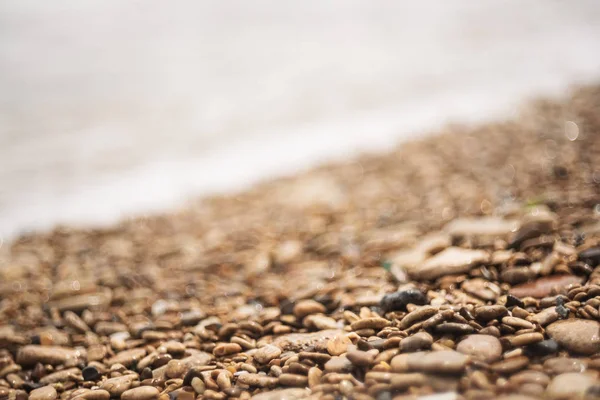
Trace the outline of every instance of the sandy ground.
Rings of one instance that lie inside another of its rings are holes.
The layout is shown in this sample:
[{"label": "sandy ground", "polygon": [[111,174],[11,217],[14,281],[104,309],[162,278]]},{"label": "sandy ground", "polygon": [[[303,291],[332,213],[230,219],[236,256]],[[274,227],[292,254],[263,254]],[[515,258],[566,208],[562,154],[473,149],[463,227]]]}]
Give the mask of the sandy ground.
[{"label": "sandy ground", "polygon": [[57,223],[104,224],[129,215],[138,215],[175,206],[196,195],[240,188],[274,175],[288,174],[332,158],[345,157],[360,151],[376,151],[451,121],[469,122],[511,115],[524,99],[541,94],[559,94],[572,85],[598,79],[600,68],[600,5],[597,1],[565,2],[556,1],[416,2],[291,2],[99,1],[56,0],[52,2],[9,0],[0,3],[0,238],[6,240],[21,231],[49,228]]}]

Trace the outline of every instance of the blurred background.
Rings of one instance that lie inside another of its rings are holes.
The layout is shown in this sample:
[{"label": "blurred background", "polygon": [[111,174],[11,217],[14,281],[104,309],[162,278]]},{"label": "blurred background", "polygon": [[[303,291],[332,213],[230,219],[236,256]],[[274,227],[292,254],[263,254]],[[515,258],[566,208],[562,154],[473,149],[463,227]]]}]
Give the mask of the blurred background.
[{"label": "blurred background", "polygon": [[51,1],[3,0],[0,4],[0,238],[5,240],[19,233],[65,223],[81,225],[110,223],[124,217],[170,209],[197,195],[241,189],[268,177],[290,174],[327,160],[344,158],[363,151],[384,151],[399,142],[437,129],[449,121],[469,123],[512,116],[523,101],[537,95],[560,95],[573,85],[595,81],[600,74],[600,2],[594,0],[573,2],[555,1],[336,1],[55,0]]}]

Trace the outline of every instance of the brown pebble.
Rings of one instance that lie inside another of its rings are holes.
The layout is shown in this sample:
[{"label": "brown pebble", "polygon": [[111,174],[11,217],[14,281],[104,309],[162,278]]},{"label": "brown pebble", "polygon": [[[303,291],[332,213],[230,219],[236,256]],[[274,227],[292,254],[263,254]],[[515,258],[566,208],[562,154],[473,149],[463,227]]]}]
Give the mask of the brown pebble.
[{"label": "brown pebble", "polygon": [[300,375],[294,374],[288,374],[284,373],[279,376],[279,383],[284,386],[300,387],[304,387],[308,384],[308,380],[307,376]]},{"label": "brown pebble", "polygon": [[141,386],[136,388],[130,389],[122,393],[121,400],[152,400],[157,399],[160,393],[158,389],[152,386]]},{"label": "brown pebble", "polygon": [[375,352],[367,351],[354,350],[347,352],[346,356],[350,362],[355,365],[361,367],[365,367],[369,366],[373,362],[375,358],[378,353],[376,350]]},{"label": "brown pebble", "polygon": [[303,318],[308,315],[312,314],[325,313],[326,309],[322,304],[316,301],[312,300],[302,300],[295,305],[293,310],[294,314],[297,318]]},{"label": "brown pebble", "polygon": [[555,322],[547,327],[546,331],[550,337],[563,347],[572,352],[580,354],[589,355],[600,352],[600,323],[591,320],[569,319],[570,320],[559,321]]},{"label": "brown pebble", "polygon": [[386,319],[377,317],[370,317],[372,318],[367,318],[356,321],[351,324],[351,329],[355,331],[366,329],[381,329],[390,325],[390,321]]},{"label": "brown pebble", "polygon": [[511,357],[495,363],[490,366],[491,370],[497,373],[502,374],[511,374],[524,368],[529,364],[529,358],[522,356],[515,357]]},{"label": "brown pebble", "polygon": [[403,352],[411,352],[428,349],[430,348],[433,342],[433,338],[429,333],[425,332],[419,332],[411,336],[403,339],[400,343],[400,350]]},{"label": "brown pebble", "polygon": [[69,361],[75,361],[81,358],[85,358],[86,352],[64,347],[53,346],[27,345],[19,349],[16,360],[17,363],[24,366],[32,366],[38,363],[56,365],[66,364]]},{"label": "brown pebble", "polygon": [[540,333],[536,332],[530,332],[532,333],[527,333],[515,336],[510,339],[511,346],[518,347],[523,346],[540,342],[544,340],[544,335]]},{"label": "brown pebble", "polygon": [[120,396],[124,392],[130,389],[133,383],[133,376],[126,375],[108,379],[100,384],[100,388],[109,392],[112,397]]},{"label": "brown pebble", "polygon": [[275,377],[266,376],[266,375],[248,373],[246,374],[242,374],[237,377],[237,381],[238,383],[254,387],[269,388],[273,388],[277,386],[279,379]]},{"label": "brown pebble", "polygon": [[213,354],[216,356],[220,357],[224,356],[238,353],[242,351],[242,347],[239,344],[235,343],[219,343],[213,350]]},{"label": "brown pebble", "polygon": [[267,364],[272,360],[280,356],[282,352],[280,348],[276,346],[268,344],[260,348],[255,352],[253,356],[255,360],[262,364]]},{"label": "brown pebble", "polygon": [[307,379],[308,377],[308,385],[311,389],[312,388],[320,384],[323,373],[320,369],[316,367],[313,367],[309,369]]},{"label": "brown pebble", "polygon": [[53,386],[44,386],[37,389],[32,390],[29,395],[29,400],[55,400],[58,396],[57,392]]},{"label": "brown pebble", "polygon": [[502,352],[502,346],[499,340],[494,336],[478,334],[468,336],[457,345],[456,350],[461,353],[468,355],[475,359],[488,363],[493,362],[501,358]]}]

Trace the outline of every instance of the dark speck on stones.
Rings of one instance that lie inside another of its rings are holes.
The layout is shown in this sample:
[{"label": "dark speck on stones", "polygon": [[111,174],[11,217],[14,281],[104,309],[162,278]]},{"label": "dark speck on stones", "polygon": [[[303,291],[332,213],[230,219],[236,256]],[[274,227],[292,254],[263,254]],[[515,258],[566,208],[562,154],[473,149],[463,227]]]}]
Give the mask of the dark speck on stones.
[{"label": "dark speck on stones", "polygon": [[287,299],[285,299],[281,302],[280,303],[280,310],[282,314],[293,314],[293,309],[295,305],[295,303]]},{"label": "dark speck on stones", "polygon": [[524,308],[524,303],[517,297],[509,294],[507,297],[506,306],[507,307],[512,307],[517,306],[523,308]]},{"label": "dark speck on stones", "polygon": [[427,297],[420,291],[416,289],[410,289],[387,294],[381,299],[380,306],[385,312],[396,311],[406,311],[406,307],[408,304],[423,305],[427,303]]},{"label": "dark speck on stones", "polygon": [[95,381],[99,379],[100,378],[100,374],[98,370],[94,367],[92,366],[88,366],[84,368],[83,367],[82,374],[83,378],[87,381]]},{"label": "dark speck on stones", "polygon": [[600,246],[596,246],[598,247],[593,247],[585,250],[580,253],[579,254],[579,259],[584,261],[594,267],[600,264]]},{"label": "dark speck on stones", "polygon": [[529,345],[525,348],[526,355],[537,356],[544,356],[554,354],[558,352],[559,346],[557,342],[552,339],[548,339],[540,342]]}]

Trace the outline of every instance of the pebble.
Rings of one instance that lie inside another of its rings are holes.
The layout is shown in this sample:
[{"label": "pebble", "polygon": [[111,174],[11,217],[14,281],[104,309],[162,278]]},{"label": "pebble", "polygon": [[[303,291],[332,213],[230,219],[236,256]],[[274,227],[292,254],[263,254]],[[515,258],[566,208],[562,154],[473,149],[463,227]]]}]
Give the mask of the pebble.
[{"label": "pebble", "polygon": [[213,350],[213,354],[216,356],[221,357],[228,355],[234,354],[238,353],[242,351],[242,347],[239,344],[235,343],[221,343],[216,346]]},{"label": "pebble", "polygon": [[410,370],[422,372],[446,374],[455,374],[463,372],[466,366],[469,361],[469,357],[456,351],[450,350],[444,350],[442,351],[422,352],[412,353],[408,354],[407,365]]},{"label": "pebble", "polygon": [[561,346],[568,350],[578,354],[589,355],[600,352],[600,325],[597,321],[577,319],[571,319],[554,322],[546,328],[546,333]]},{"label": "pebble", "polygon": [[302,300],[297,303],[293,308],[293,312],[296,317],[301,319],[308,315],[312,314],[325,313],[326,309],[324,305],[316,301],[312,300]]},{"label": "pebble", "polygon": [[520,298],[527,297],[541,298],[546,297],[552,294],[554,290],[558,293],[562,292],[568,286],[572,284],[582,283],[584,278],[573,275],[555,275],[553,276],[543,277],[531,282],[525,283],[512,287],[509,292],[512,295]]},{"label": "pebble", "polygon": [[556,321],[560,318],[556,310],[556,307],[549,307],[534,315],[528,318],[533,322],[543,327]]},{"label": "pebble", "polygon": [[585,361],[580,359],[565,357],[558,357],[552,358],[546,360],[543,365],[544,369],[554,374],[559,374],[569,372],[582,372],[586,370],[587,366]]},{"label": "pebble", "polygon": [[295,374],[284,373],[279,376],[279,384],[285,386],[302,387],[307,386],[308,382],[307,376]]},{"label": "pebble", "polygon": [[512,337],[510,340],[511,345],[515,347],[519,347],[533,344],[541,342],[544,340],[544,335],[538,332],[531,332]]},{"label": "pebble", "polygon": [[323,371],[317,367],[311,367],[309,370],[307,375],[308,379],[308,386],[311,388],[321,383],[321,378],[323,374]]},{"label": "pebble", "polygon": [[121,400],[153,400],[158,399],[160,392],[156,387],[150,386],[141,386],[136,388],[130,389],[122,393]]},{"label": "pebble", "polygon": [[433,337],[429,333],[425,332],[419,332],[404,339],[400,343],[400,350],[403,352],[412,352],[416,351],[429,349],[433,343]]},{"label": "pebble", "polygon": [[553,354],[558,352],[559,346],[557,342],[552,339],[548,339],[540,342],[528,345],[525,350],[526,354],[538,356],[544,356]]},{"label": "pebble", "polygon": [[351,324],[351,329],[355,331],[363,329],[381,329],[390,325],[390,321],[386,319],[377,317],[370,317],[372,318],[367,318],[356,321]]},{"label": "pebble", "polygon": [[400,323],[400,328],[404,330],[408,328],[419,321],[427,319],[437,314],[438,311],[436,307],[428,306],[420,307],[404,316]]},{"label": "pebble", "polygon": [[108,379],[100,384],[100,388],[109,392],[112,397],[116,397],[120,396],[124,392],[130,389],[133,383],[134,376],[126,375],[124,376],[120,376]]},{"label": "pebble", "polygon": [[110,400],[110,393],[107,391],[102,389],[86,390],[72,397],[70,400]]},{"label": "pebble", "polygon": [[267,388],[272,388],[278,386],[279,379],[274,377],[259,374],[247,373],[248,374],[239,375],[237,378],[237,382],[246,385],[254,387]]},{"label": "pebble", "polygon": [[29,400],[55,400],[58,396],[56,389],[52,386],[44,386],[37,389],[32,390],[29,395]]},{"label": "pebble", "polygon": [[255,360],[262,364],[268,364],[272,360],[280,356],[282,352],[280,348],[276,346],[272,345],[267,345],[260,348],[255,352],[253,356]]},{"label": "pebble", "polygon": [[329,372],[336,372],[340,373],[345,372],[351,372],[353,369],[353,365],[351,361],[347,357],[341,356],[333,356],[324,366],[325,370]]},{"label": "pebble", "polygon": [[476,308],[474,312],[475,317],[479,320],[486,322],[491,320],[500,318],[508,314],[508,310],[505,306],[497,305],[491,305],[489,306],[481,306]]},{"label": "pebble", "polygon": [[377,351],[367,351],[353,350],[347,352],[346,356],[351,363],[359,367],[366,367],[372,364],[375,358],[378,353]]},{"label": "pebble", "polygon": [[499,340],[494,336],[479,334],[476,334],[468,336],[457,345],[456,350],[461,353],[471,356],[474,359],[488,363],[491,363],[500,359],[502,354],[502,346]]},{"label": "pebble", "polygon": [[497,373],[502,374],[511,374],[524,368],[529,364],[529,358],[525,356],[517,356],[504,359],[495,363],[490,366],[491,370]]},{"label": "pebble", "polygon": [[407,289],[384,295],[380,302],[380,306],[385,312],[396,311],[405,311],[408,304],[422,305],[427,304],[427,297],[420,291],[416,289]]},{"label": "pebble", "polygon": [[100,374],[97,368],[93,366],[87,366],[82,370],[82,374],[83,378],[87,381],[95,381],[99,379],[101,375]]},{"label": "pebble", "polygon": [[56,346],[27,345],[19,349],[16,360],[17,363],[24,366],[31,366],[38,363],[54,365],[61,365],[66,363],[69,361],[75,361],[85,356],[85,352],[69,348]]},{"label": "pebble", "polygon": [[487,252],[482,250],[473,250],[456,247],[449,247],[432,257],[428,259],[418,268],[409,270],[408,273],[412,278],[420,280],[432,280],[447,275],[466,273],[479,264],[488,260],[489,256]]},{"label": "pebble", "polygon": [[590,387],[598,383],[598,379],[590,375],[583,373],[577,373],[571,372],[558,375],[554,377],[548,386],[545,394],[548,399],[561,400],[565,400],[578,398],[582,398]]},{"label": "pebble", "polygon": [[305,318],[304,321],[305,326],[309,327],[313,327],[319,330],[333,329],[337,328],[337,322],[335,319],[325,316],[321,314],[313,314],[315,315],[310,315]]},{"label": "pebble", "polygon": [[204,383],[201,378],[197,377],[193,377],[191,381],[191,385],[194,390],[197,394],[203,394],[206,389],[206,387]]}]

